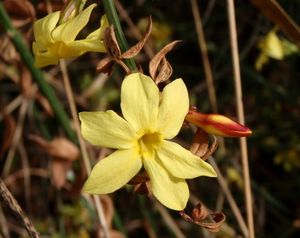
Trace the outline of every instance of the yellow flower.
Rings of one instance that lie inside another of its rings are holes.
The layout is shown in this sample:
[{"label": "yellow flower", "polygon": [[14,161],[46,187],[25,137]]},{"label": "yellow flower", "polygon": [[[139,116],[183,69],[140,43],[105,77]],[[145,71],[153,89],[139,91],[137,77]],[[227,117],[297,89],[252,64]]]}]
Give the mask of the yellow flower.
[{"label": "yellow flower", "polygon": [[84,186],[84,191],[95,194],[104,194],[113,192],[123,186],[140,171],[143,166],[150,178],[151,191],[159,201],[170,209],[181,210],[185,208],[189,195],[188,187],[185,180],[201,176],[215,177],[216,173],[210,165],[176,143],[169,141],[178,134],[189,108],[188,92],[182,79],[178,79],[168,84],[161,93],[153,80],[149,77],[140,73],[135,73],[127,76],[122,83],[121,92],[121,108],[124,118],[117,115],[114,111],[98,112],[80,112],[82,136],[92,144],[117,149],[116,151],[96,164]]},{"label": "yellow flower", "polygon": [[271,31],[259,42],[259,47],[261,51],[261,52],[255,63],[255,67],[259,72],[262,68],[264,64],[265,65],[269,60],[269,58],[277,59],[278,60],[282,60],[284,57],[284,51],[283,46],[281,41],[278,37],[276,33],[276,29]]},{"label": "yellow flower", "polygon": [[70,58],[79,56],[89,51],[98,52],[106,52],[102,38],[105,29],[108,25],[107,19],[104,15],[101,20],[101,26],[96,30],[91,33],[84,39],[76,40],[76,38],[80,31],[85,27],[89,20],[92,11],[96,6],[96,4],[92,4],[76,16],[57,26],[62,13],[59,11],[52,13],[43,18],[36,21],[33,28],[35,40],[33,43],[33,51],[35,58],[35,65],[38,67],[42,67],[53,64],[57,64],[60,58]]}]

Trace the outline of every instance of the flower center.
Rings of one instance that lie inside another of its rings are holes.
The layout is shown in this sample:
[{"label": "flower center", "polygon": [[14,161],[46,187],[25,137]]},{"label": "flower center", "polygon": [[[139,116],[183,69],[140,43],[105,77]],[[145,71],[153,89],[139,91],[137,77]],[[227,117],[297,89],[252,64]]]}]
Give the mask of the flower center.
[{"label": "flower center", "polygon": [[155,149],[159,146],[162,140],[162,135],[159,133],[148,133],[150,134],[145,134],[138,140],[139,150],[141,155],[145,155],[147,153],[153,153]]}]

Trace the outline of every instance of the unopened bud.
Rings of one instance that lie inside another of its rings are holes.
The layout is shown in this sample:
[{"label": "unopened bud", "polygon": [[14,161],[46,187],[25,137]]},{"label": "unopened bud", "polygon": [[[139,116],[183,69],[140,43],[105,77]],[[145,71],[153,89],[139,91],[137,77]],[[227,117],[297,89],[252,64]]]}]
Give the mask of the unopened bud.
[{"label": "unopened bud", "polygon": [[185,119],[189,122],[199,127],[205,131],[209,134],[226,137],[244,137],[248,136],[252,134],[252,132],[249,128],[234,121],[229,118],[219,114],[205,114],[197,112],[194,110],[190,110]]}]

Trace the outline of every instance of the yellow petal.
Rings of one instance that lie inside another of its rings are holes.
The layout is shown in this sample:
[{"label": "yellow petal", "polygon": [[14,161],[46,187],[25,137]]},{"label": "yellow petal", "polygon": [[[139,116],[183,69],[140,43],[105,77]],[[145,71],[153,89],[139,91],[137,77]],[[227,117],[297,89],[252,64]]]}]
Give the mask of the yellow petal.
[{"label": "yellow petal", "polygon": [[136,131],[149,130],[145,132],[152,132],[156,130],[156,126],[158,110],[159,100],[159,89],[151,78],[143,74],[139,73],[134,73],[127,76],[124,80],[122,84],[121,91],[121,107],[124,118],[133,126]]},{"label": "yellow petal", "polygon": [[157,148],[157,153],[158,159],[163,165],[174,177],[186,179],[194,178],[199,176],[203,176],[216,177],[216,173],[210,164],[204,161],[176,143],[168,141],[163,141],[161,147]]},{"label": "yellow petal", "polygon": [[103,15],[101,19],[100,27],[96,30],[89,34],[86,38],[87,39],[103,39],[105,30],[108,26],[109,28],[109,23],[107,18],[106,15]]},{"label": "yellow petal", "polygon": [[53,36],[54,41],[58,41],[67,42],[75,40],[76,37],[81,30],[85,27],[89,20],[92,11],[96,6],[96,4],[91,4],[91,5],[81,12],[75,17],[58,26],[52,33],[52,38]]},{"label": "yellow petal", "polygon": [[284,55],[282,42],[281,41],[276,34],[276,32],[274,31],[272,31],[268,33],[263,42],[261,47],[263,52],[268,56],[272,58],[280,60],[283,59]]},{"label": "yellow petal", "polygon": [[92,171],[87,181],[85,182],[83,190],[86,192],[94,194],[102,194],[111,193],[115,191],[125,185],[131,178],[137,174],[142,167],[142,161],[138,152],[137,148],[133,148],[126,150],[118,150],[113,153],[109,156],[99,161],[92,170]]},{"label": "yellow petal", "polygon": [[38,67],[43,67],[48,65],[57,64],[59,60],[59,58],[55,55],[54,55],[49,51],[41,52],[38,48],[36,42],[33,42],[32,49],[33,47],[33,51],[35,58],[35,66]]},{"label": "yellow petal", "polygon": [[113,111],[110,110],[105,112],[83,112],[79,113],[79,117],[81,121],[81,132],[84,138],[92,144],[105,147],[120,149],[127,149],[132,147],[136,145],[135,133],[127,122],[123,118],[119,116]]},{"label": "yellow petal", "polygon": [[161,95],[161,100],[159,108],[158,119],[158,129],[165,139],[170,139],[177,135],[183,123],[185,117],[188,111],[189,105],[189,101],[187,89],[182,79],[177,79],[166,86],[163,91]]},{"label": "yellow petal", "polygon": [[33,26],[33,30],[34,36],[38,50],[46,50],[47,47],[50,42],[53,42],[52,38],[51,33],[57,24],[59,20],[60,16],[60,12],[58,10],[57,12],[51,13],[47,15],[47,16],[36,21]]},{"label": "yellow petal", "polygon": [[64,50],[64,54],[61,54],[63,58],[66,58],[79,56],[89,51],[96,52],[106,52],[106,50],[104,44],[101,40],[89,39],[85,39],[83,40],[78,40],[70,42],[69,41],[66,45],[66,47]]},{"label": "yellow petal", "polygon": [[154,195],[162,204],[171,209],[176,210],[183,210],[185,207],[188,200],[189,194],[189,190],[186,181],[183,179],[173,177],[162,165],[156,158],[152,158],[148,157],[149,158],[143,158],[143,164],[146,171],[150,178],[151,190]]}]

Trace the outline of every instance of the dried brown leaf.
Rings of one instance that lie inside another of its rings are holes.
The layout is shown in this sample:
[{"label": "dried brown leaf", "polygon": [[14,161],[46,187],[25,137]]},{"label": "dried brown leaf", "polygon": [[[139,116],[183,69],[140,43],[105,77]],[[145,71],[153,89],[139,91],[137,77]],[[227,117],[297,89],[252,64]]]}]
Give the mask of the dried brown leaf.
[{"label": "dried brown leaf", "polygon": [[209,212],[205,206],[200,203],[198,204],[194,207],[192,211],[191,216],[194,221],[201,221],[207,218],[209,214]]},{"label": "dried brown leaf", "polygon": [[300,47],[300,28],[297,24],[286,12],[280,5],[276,0],[251,0],[252,3],[257,7],[258,7],[263,14],[277,25],[278,25],[283,32],[296,44]]},{"label": "dried brown leaf", "polygon": [[200,157],[204,156],[208,149],[209,143],[209,137],[207,133],[203,130],[200,128],[198,128],[194,136],[192,144],[190,148],[190,151],[194,154]]},{"label": "dried brown leaf", "polygon": [[63,187],[66,183],[67,179],[66,175],[72,164],[72,162],[64,160],[58,159],[53,159],[51,165],[51,181],[55,188],[59,189]]},{"label": "dried brown leaf", "polygon": [[221,226],[224,222],[226,218],[224,214],[221,212],[210,212],[204,205],[200,204],[198,204],[193,210],[191,216],[190,216],[183,211],[180,212],[181,217],[186,221],[192,223],[193,223],[207,229],[211,232],[218,232]]},{"label": "dried brown leaf", "polygon": [[8,115],[4,114],[3,119],[4,125],[4,129],[1,133],[1,137],[0,152],[0,159],[4,153],[8,150],[12,142],[13,138],[16,128],[16,123],[14,119],[11,115]]},{"label": "dried brown leaf", "polygon": [[47,141],[41,137],[37,135],[30,135],[29,138],[34,141],[42,147],[48,154],[52,156],[56,159],[71,161],[71,162],[75,160],[79,157],[79,150],[75,144],[63,137],[59,137],[54,139],[50,142]]},{"label": "dried brown leaf", "polygon": [[211,222],[203,222],[199,223],[199,225],[205,228],[211,232],[218,232],[220,229],[222,225],[225,221],[226,217],[224,213],[220,212],[221,213],[211,213],[210,216],[213,221]]},{"label": "dried brown leaf", "polygon": [[159,65],[166,54],[172,50],[175,46],[177,44],[182,41],[178,40],[177,40],[168,44],[157,53],[150,62],[149,65],[149,72],[151,77],[155,80],[157,73]]},{"label": "dried brown leaf", "polygon": [[121,53],[121,51],[119,47],[118,42],[115,35],[114,28],[115,27],[111,26],[105,29],[104,39],[104,43],[106,48],[108,52],[112,58],[120,59]]},{"label": "dried brown leaf", "polygon": [[164,56],[161,62],[161,69],[160,67],[159,72],[155,79],[155,83],[157,84],[165,81],[169,79],[171,76],[173,72],[172,66],[170,64]]},{"label": "dried brown leaf", "polygon": [[99,63],[97,65],[96,69],[97,73],[107,73],[109,77],[112,73],[112,68],[114,64],[114,61],[108,57],[106,57],[99,61]]},{"label": "dried brown leaf", "polygon": [[140,41],[135,45],[133,46],[122,54],[121,57],[123,59],[128,59],[136,56],[141,50],[145,44],[151,33],[152,27],[152,19],[150,16],[149,19],[147,29],[144,35]]},{"label": "dried brown leaf", "polygon": [[57,158],[65,160],[72,161],[76,160],[79,156],[80,153],[78,147],[66,138],[60,137],[61,138],[56,138],[49,143],[47,147],[47,152],[51,155]]}]

